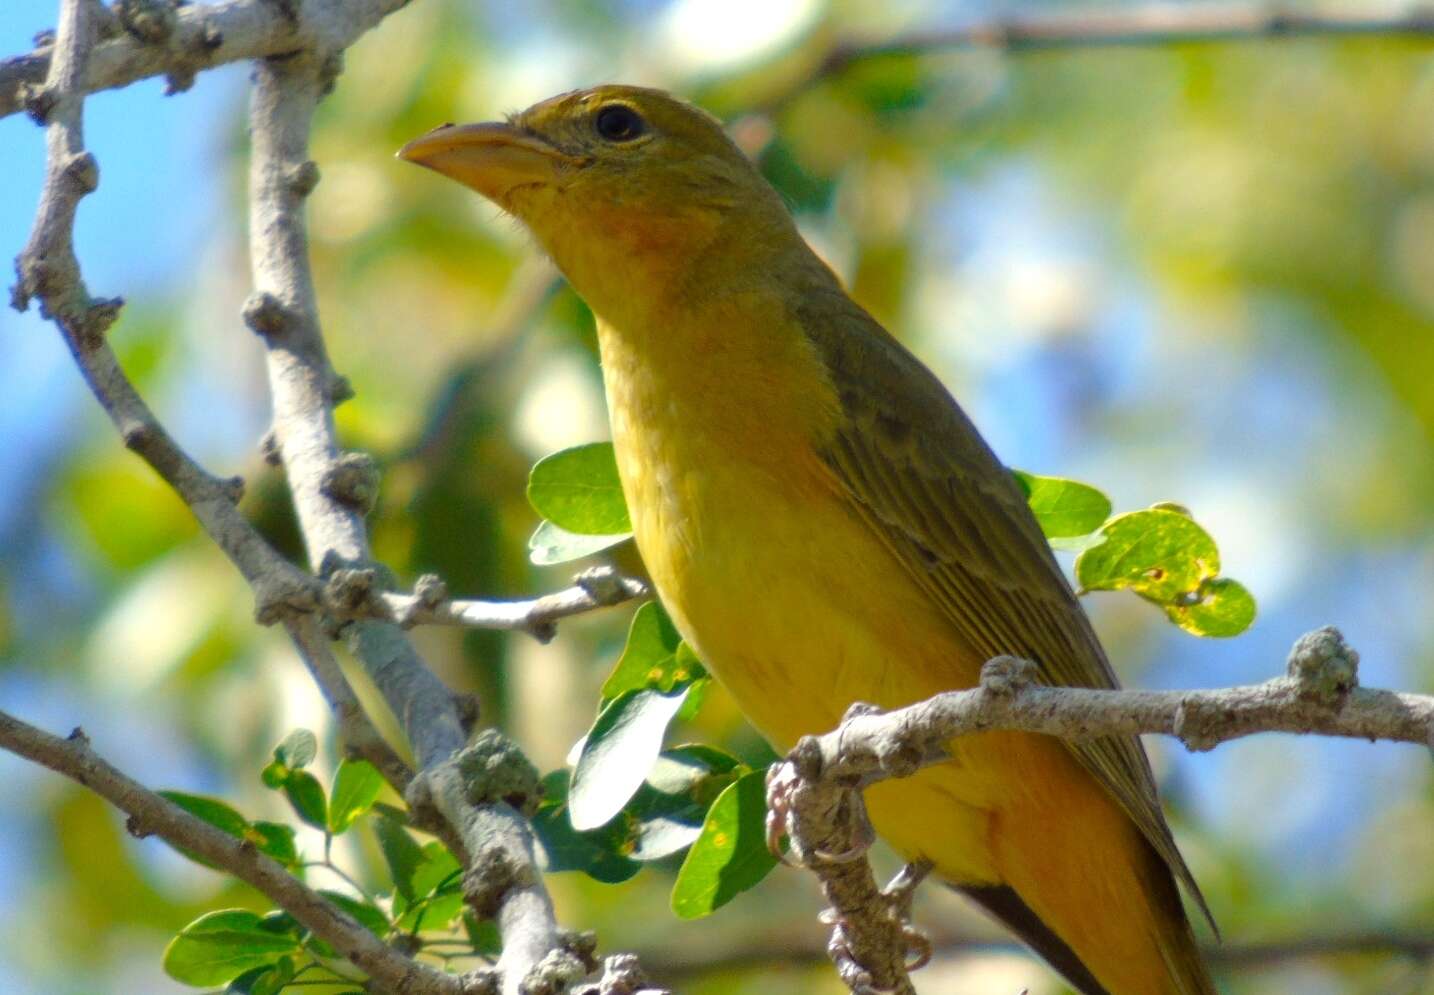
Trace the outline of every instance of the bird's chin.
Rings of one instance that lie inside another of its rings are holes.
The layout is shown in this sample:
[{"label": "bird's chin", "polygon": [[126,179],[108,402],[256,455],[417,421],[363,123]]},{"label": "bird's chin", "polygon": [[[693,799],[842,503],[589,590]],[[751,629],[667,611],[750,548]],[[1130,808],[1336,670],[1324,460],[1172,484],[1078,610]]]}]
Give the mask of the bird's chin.
[{"label": "bird's chin", "polygon": [[505,123],[496,122],[464,125],[444,125],[408,143],[397,154],[399,158],[433,170],[470,188],[507,210],[514,211],[515,198],[534,188],[559,186],[579,163],[577,159],[539,138]]}]

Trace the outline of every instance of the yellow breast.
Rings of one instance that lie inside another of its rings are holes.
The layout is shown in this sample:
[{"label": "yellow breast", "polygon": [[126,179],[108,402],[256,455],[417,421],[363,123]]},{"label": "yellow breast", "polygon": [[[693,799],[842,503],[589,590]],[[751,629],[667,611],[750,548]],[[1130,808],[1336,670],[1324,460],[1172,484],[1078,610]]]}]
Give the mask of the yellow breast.
[{"label": "yellow breast", "polygon": [[[907,579],[877,536],[851,513],[814,443],[838,415],[836,400],[804,338],[774,321],[771,335],[723,334],[723,321],[741,320],[752,313],[739,298],[713,311],[701,329],[683,328],[681,341],[639,341],[601,324],[599,330],[618,467],[633,518],[636,541],[660,595],[683,635],[733,695],[745,714],[779,749],[789,747],[800,735],[832,729],[852,700],[889,706],[906,703],[953,686],[948,634],[921,591]],[[944,653],[943,661],[917,659]]]}]

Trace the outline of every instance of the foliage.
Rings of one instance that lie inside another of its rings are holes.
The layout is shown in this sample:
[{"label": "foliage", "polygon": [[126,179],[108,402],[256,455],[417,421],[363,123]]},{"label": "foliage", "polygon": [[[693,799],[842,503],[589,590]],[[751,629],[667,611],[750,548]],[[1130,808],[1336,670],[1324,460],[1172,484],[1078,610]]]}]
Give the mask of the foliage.
[{"label": "foliage", "polygon": [[[1434,157],[1412,122],[1428,119],[1432,93],[1422,46],[1380,40],[880,58],[795,88],[835,40],[880,35],[911,14],[813,4],[818,13],[761,54],[716,68],[681,63],[642,81],[670,84],[758,136],[752,147],[801,223],[861,299],[955,388],[1000,452],[1020,463],[1102,481],[1127,514],[1101,506],[1087,490],[1033,484],[1033,504],[1056,548],[1078,554],[1077,578],[1118,665],[1172,686],[1267,677],[1289,634],[1318,614],[1378,638],[1382,683],[1424,688],[1430,680],[1428,536],[1434,523],[1429,183]],[[668,16],[647,5],[541,4],[534,12],[422,0],[348,54],[348,70],[323,106],[313,156],[324,171],[312,201],[315,273],[333,358],[358,397],[337,412],[346,443],[375,453],[386,468],[373,524],[378,555],[402,578],[435,571],[459,594],[527,596],[599,553],[635,570],[625,531],[585,535],[555,518],[534,531],[523,495],[533,457],[599,436],[592,315],[560,287],[508,320],[528,243],[458,189],[411,177],[387,155],[413,135],[443,121],[492,116],[573,84],[632,74],[619,53],[662,50]],[[254,629],[248,593],[202,539],[184,509],[110,435],[63,361],[42,377],[46,327],[14,324],[14,476],[0,512],[0,691],[26,703],[63,701],[121,763],[185,787],[184,805],[298,867],[331,837],[342,865],[390,921],[436,902],[437,848],[383,803],[351,818],[331,764],[289,756],[268,790],[249,773],[267,763],[287,725],[318,720],[292,688],[303,675],[269,634]],[[131,299],[112,336],[124,362],[183,443],[221,473],[244,472],[247,511],[293,557],[303,559],[288,500],[253,445],[264,429],[262,379],[237,317],[241,226],[205,221],[203,241],[184,241],[172,220],[195,192],[231,205],[243,177],[237,98],[208,74],[191,94],[160,102],[153,87],[97,99],[89,116],[104,179],[80,246],[97,291]],[[623,668],[625,616],[567,626],[540,670],[520,642],[490,634],[423,633],[440,669],[483,698],[486,721],[548,730],[546,794],[537,822],[560,903],[616,950],[647,937],[718,794],[768,758],[715,684],[685,692],[688,714],[670,718],[650,769],[631,795],[599,777],[608,822],[579,832],[568,816],[564,746],[625,691],[655,699],[674,690],[628,683],[641,665],[670,677],[679,667],[661,626]],[[1432,798],[1424,768],[1384,752],[1255,744],[1197,759],[1157,757],[1178,828],[1233,937],[1428,922],[1434,885],[1425,843]],[[5,837],[31,839],[43,875],[22,875],[15,885],[34,909],[0,947],[0,959],[43,978],[39,990],[108,990],[121,965],[212,909],[267,910],[248,888],[155,866],[120,826],[79,794],[17,785],[27,821],[5,823]],[[1238,992],[1415,989],[1391,958],[1327,960],[1240,977]],[[161,142],[126,160],[100,101],[129,99],[150,135],[215,135],[202,174]],[[810,918],[809,896],[772,886],[703,927],[759,931]],[[723,992],[819,991],[828,971],[792,979],[728,974],[702,982]],[[1262,624],[1227,652],[1159,619],[1211,635],[1246,625],[1253,608],[1225,567],[1261,594]],[[1184,553],[1204,545],[1174,508],[1144,508],[1172,494],[1187,499],[1220,540],[1220,557]],[[489,949],[483,925],[455,920],[434,951]],[[287,978],[283,955],[232,982],[233,991],[263,991]],[[152,187],[174,200],[151,217],[124,210]],[[16,118],[12,144],[38,151],[34,129]],[[34,22],[14,43],[53,22],[52,4],[37,4]],[[1278,808],[1248,802],[1301,786]]]}]

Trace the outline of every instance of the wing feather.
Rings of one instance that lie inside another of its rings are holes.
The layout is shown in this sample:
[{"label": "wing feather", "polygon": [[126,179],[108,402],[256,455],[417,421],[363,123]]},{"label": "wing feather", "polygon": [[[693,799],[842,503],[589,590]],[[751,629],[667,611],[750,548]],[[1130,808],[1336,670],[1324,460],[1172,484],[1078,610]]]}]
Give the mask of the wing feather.
[{"label": "wing feather", "polygon": [[[1034,661],[1045,684],[1113,689],[1119,685],[1097,637],[1053,555],[1014,477],[996,458],[967,417],[936,377],[839,289],[803,295],[795,315],[826,366],[846,417],[821,452],[858,515],[870,524],[935,601],[964,640],[983,657],[1013,654]],[[1137,737],[1121,736],[1064,743],[1112,794],[1215,926],[1207,905],[1176,846],[1161,809],[1150,764]]]}]

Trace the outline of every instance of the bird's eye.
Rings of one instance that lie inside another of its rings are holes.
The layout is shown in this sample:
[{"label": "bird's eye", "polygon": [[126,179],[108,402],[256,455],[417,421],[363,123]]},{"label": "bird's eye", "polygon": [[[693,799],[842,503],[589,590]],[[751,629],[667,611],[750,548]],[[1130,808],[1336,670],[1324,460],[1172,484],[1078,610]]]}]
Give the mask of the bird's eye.
[{"label": "bird's eye", "polygon": [[624,104],[612,104],[599,109],[594,121],[595,127],[600,136],[608,141],[623,142],[632,140],[642,135],[646,129],[646,124],[636,111]]}]

